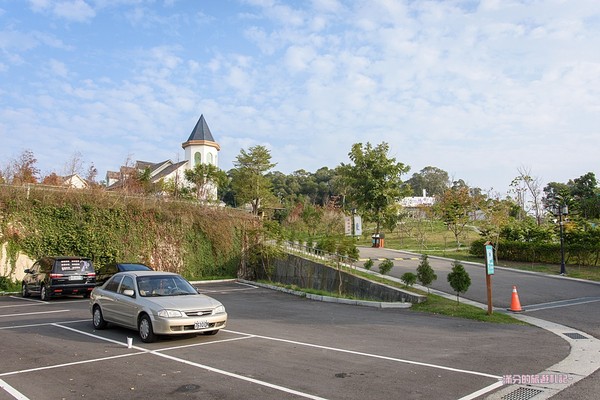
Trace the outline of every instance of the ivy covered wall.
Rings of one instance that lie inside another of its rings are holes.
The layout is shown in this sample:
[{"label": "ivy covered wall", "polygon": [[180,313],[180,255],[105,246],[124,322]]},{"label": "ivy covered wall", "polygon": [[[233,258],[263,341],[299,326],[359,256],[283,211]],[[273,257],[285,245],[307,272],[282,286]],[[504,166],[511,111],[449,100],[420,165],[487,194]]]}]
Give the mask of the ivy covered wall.
[{"label": "ivy covered wall", "polygon": [[33,260],[46,255],[74,255],[90,257],[97,266],[116,261],[145,263],[158,270],[177,272],[189,279],[235,276],[241,260],[241,237],[251,216],[241,211],[218,207],[203,206],[193,202],[183,202],[160,199],[129,197],[102,191],[80,190],[53,190],[36,186],[24,187],[0,186],[0,242],[5,248],[5,259],[13,275],[19,267],[17,260],[19,256],[27,256]]}]

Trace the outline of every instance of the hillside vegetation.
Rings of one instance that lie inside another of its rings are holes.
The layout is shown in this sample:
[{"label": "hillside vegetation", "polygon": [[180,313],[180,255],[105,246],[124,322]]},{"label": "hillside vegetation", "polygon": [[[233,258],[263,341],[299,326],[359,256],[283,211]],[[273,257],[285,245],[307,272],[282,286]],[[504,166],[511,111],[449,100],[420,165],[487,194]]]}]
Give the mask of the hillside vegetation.
[{"label": "hillside vegetation", "polygon": [[90,257],[98,265],[115,261],[144,263],[158,270],[177,272],[190,279],[213,277],[235,276],[242,260],[242,239],[257,221],[246,213],[231,209],[203,206],[195,202],[170,201],[147,198],[128,197],[94,190],[52,190],[38,186],[24,187],[2,185],[0,189],[0,244],[6,244],[8,259],[14,271],[17,254],[22,253],[33,259],[46,255],[76,255]]}]

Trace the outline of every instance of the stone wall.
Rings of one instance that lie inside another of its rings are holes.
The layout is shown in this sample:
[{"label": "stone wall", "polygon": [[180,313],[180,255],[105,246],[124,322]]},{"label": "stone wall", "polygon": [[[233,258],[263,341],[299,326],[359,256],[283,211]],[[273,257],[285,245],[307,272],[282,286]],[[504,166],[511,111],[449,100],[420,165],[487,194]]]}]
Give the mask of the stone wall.
[{"label": "stone wall", "polygon": [[425,300],[425,296],[419,295],[390,286],[371,281],[301,257],[289,254],[284,258],[275,262],[272,280],[284,284],[292,284],[299,287],[338,293],[341,280],[341,292],[345,295],[352,296],[356,298],[388,302],[403,302],[418,303]]},{"label": "stone wall", "polygon": [[6,249],[7,245],[5,242],[0,245],[0,276],[8,277],[11,280],[19,282],[23,279],[24,275],[24,269],[31,267],[33,264],[35,262],[25,255],[19,252],[16,261],[13,265],[9,259]]}]

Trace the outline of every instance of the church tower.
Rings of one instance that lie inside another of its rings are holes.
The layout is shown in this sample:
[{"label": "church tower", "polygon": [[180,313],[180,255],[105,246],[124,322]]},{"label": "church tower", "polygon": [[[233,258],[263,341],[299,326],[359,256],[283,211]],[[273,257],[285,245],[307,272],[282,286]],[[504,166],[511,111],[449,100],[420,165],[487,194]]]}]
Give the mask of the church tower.
[{"label": "church tower", "polygon": [[220,146],[215,141],[203,115],[201,115],[190,135],[187,141],[182,144],[185,154],[185,160],[187,160],[189,169],[194,169],[195,165],[202,163],[203,164],[211,164],[218,167],[218,151],[220,151]]},{"label": "church tower", "polygon": [[[203,115],[201,115],[190,135],[187,141],[182,144],[185,154],[185,159],[187,162],[187,169],[194,169],[197,164],[211,164],[218,168],[218,151],[220,151],[220,146],[215,141]],[[217,198],[217,186],[212,182],[207,182],[201,191],[205,194],[199,194],[199,200],[204,200],[215,201]]]}]

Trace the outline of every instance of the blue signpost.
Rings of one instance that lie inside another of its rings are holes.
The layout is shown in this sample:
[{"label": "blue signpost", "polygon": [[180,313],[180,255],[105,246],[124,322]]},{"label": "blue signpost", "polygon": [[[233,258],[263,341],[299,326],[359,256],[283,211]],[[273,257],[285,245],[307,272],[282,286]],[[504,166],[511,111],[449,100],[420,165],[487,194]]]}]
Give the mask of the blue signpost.
[{"label": "blue signpost", "polygon": [[493,311],[492,300],[492,288],[491,277],[494,273],[494,251],[493,247],[490,242],[485,242],[486,264],[486,283],[487,291],[488,309],[487,314],[491,315]]}]

